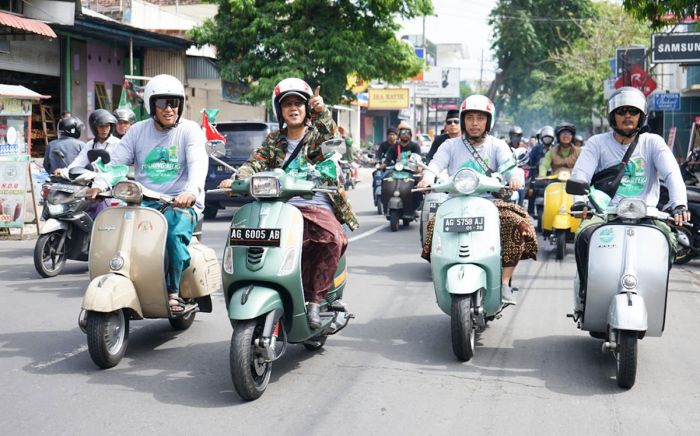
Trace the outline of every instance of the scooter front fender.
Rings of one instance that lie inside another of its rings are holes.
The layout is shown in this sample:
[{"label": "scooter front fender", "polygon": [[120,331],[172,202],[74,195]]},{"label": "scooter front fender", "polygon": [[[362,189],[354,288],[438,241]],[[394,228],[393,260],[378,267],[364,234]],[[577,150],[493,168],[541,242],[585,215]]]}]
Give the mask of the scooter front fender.
[{"label": "scooter front fender", "polygon": [[567,215],[558,214],[553,218],[552,228],[555,230],[568,230],[572,229],[572,225],[571,218]]},{"label": "scooter front fender", "polygon": [[100,312],[112,312],[120,309],[127,308],[131,309],[139,320],[143,318],[143,312],[134,285],[130,279],[121,275],[112,273],[108,273],[94,278],[89,284],[86,290],[82,303],[82,308],[89,311]]},{"label": "scooter front fender", "polygon": [[68,230],[68,225],[65,221],[61,221],[54,218],[49,218],[41,227],[41,235],[46,234],[61,230],[65,231]]},{"label": "scooter front fender", "polygon": [[447,270],[446,285],[446,289],[449,294],[471,294],[481,289],[487,289],[487,278],[486,271],[482,268],[476,265],[470,264],[459,264],[451,267]]},{"label": "scooter front fender", "polygon": [[228,315],[231,320],[244,320],[253,319],[277,309],[283,310],[283,305],[278,291],[268,287],[260,285],[250,285],[236,289],[233,293],[228,304]]},{"label": "scooter front fender", "polygon": [[613,329],[639,331],[645,332],[648,328],[647,323],[647,310],[643,298],[637,294],[631,293],[621,293],[614,296],[609,307],[608,316],[608,325]]},{"label": "scooter front fender", "polygon": [[400,197],[391,197],[388,202],[388,210],[396,209],[401,210],[403,209],[403,203]]}]

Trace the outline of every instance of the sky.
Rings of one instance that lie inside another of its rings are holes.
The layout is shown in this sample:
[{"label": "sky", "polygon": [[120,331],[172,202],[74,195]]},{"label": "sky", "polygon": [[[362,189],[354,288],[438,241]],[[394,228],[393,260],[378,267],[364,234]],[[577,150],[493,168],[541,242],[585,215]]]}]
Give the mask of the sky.
[{"label": "sky", "polygon": [[[463,44],[467,49],[465,54],[470,58],[459,65],[461,79],[478,80],[480,75],[482,48],[484,53],[484,67],[483,76],[484,80],[491,80],[497,67],[492,58],[490,47],[492,40],[492,31],[488,23],[488,14],[496,6],[497,0],[433,0],[434,13],[438,16],[428,16],[425,20],[425,30],[426,38],[435,44],[448,43],[454,43]],[[406,34],[422,34],[423,28],[423,18],[418,18],[401,22],[402,26],[399,36]]]}]

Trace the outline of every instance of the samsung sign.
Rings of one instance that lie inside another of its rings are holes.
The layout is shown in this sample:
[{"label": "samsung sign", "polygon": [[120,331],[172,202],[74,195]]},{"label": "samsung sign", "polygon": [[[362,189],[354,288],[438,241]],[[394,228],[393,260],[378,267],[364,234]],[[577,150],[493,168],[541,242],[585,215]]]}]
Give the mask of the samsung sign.
[{"label": "samsung sign", "polygon": [[668,34],[652,34],[652,63],[700,63],[700,33],[672,33]]}]

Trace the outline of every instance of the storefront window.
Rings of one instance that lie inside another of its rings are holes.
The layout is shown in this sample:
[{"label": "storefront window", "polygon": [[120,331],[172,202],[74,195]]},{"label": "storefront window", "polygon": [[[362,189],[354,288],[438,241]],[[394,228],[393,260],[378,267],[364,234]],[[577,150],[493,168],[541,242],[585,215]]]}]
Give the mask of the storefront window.
[{"label": "storefront window", "polygon": [[19,14],[23,14],[23,0],[0,0],[0,11],[7,11]]}]

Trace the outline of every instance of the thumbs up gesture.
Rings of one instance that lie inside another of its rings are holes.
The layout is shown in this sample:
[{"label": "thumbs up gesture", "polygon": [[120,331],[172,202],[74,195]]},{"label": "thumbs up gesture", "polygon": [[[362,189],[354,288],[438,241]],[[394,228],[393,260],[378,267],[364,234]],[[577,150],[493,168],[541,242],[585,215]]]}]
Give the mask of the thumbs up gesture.
[{"label": "thumbs up gesture", "polygon": [[309,102],[309,105],[312,111],[319,113],[324,112],[326,108],[325,104],[322,97],[320,95],[320,86],[317,86],[314,91],[313,95]]}]

